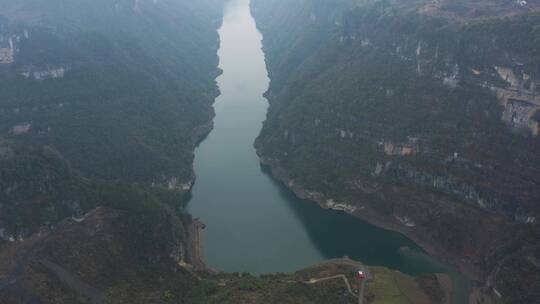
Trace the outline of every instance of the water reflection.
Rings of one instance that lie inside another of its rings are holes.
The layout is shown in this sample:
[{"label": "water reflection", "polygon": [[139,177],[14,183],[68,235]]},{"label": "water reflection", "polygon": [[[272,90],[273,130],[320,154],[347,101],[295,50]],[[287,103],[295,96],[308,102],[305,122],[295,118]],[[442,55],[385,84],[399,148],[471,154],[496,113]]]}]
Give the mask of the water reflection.
[{"label": "water reflection", "polygon": [[454,284],[453,303],[466,303],[471,283],[453,268],[440,262],[428,255],[416,244],[402,235],[394,232],[379,228],[343,212],[331,210],[323,210],[313,202],[296,197],[293,192],[272,178],[268,167],[261,165],[260,170],[279,191],[280,195],[290,209],[303,224],[314,245],[326,259],[347,256],[368,265],[384,266],[393,269],[412,275],[417,275],[435,273],[445,273],[450,276]]},{"label": "water reflection", "polygon": [[261,37],[249,12],[249,0],[233,0],[228,4],[222,26],[219,31],[221,42],[219,53],[222,75],[217,79],[221,94],[216,100],[215,109],[214,129],[196,150],[194,167],[197,178],[187,210],[207,224],[203,235],[205,262],[211,267],[228,272],[247,271],[255,274],[267,272],[291,272],[328,258],[348,256],[370,265],[382,265],[411,274],[438,271],[434,264],[421,259],[411,260],[400,248],[407,247],[416,252],[420,252],[415,244],[400,234],[375,227],[341,212],[321,209],[313,203],[298,199],[287,189],[269,177],[260,166],[253,144],[266,115],[267,102],[262,96],[269,82],[261,48]]},{"label": "water reflection", "polygon": [[417,245],[402,235],[394,232],[379,228],[339,211],[321,209],[315,203],[297,198],[294,193],[270,177],[268,168],[261,165],[261,170],[267,177],[268,182],[273,184],[278,190],[283,201],[287,202],[288,207],[303,224],[309,236],[313,243],[326,259],[347,256],[370,265],[382,265],[411,274],[425,273],[434,270],[428,265],[413,265],[406,262],[400,249],[405,247],[417,251],[422,251]]}]

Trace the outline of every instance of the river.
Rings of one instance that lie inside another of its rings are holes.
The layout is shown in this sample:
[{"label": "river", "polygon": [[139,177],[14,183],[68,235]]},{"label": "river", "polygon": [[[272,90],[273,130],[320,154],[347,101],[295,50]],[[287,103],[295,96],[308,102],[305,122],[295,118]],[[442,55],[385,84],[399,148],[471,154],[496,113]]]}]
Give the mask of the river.
[{"label": "river", "polygon": [[[424,273],[443,272],[450,273],[455,284],[461,284],[460,276],[446,267],[425,256],[415,244],[401,234],[378,228],[341,212],[321,209],[314,203],[298,199],[290,191],[274,181],[261,167],[253,145],[264,121],[268,105],[262,95],[268,87],[269,81],[261,48],[261,35],[257,30],[249,9],[249,0],[231,0],[226,7],[222,26],[219,31],[221,43],[218,55],[223,73],[217,80],[221,95],[216,99],[214,129],[197,149],[194,167],[197,177],[188,206],[188,211],[207,225],[203,235],[205,261],[208,266],[227,272],[249,272],[255,274],[270,272],[292,272],[325,259],[347,256],[369,265],[381,265],[413,275]],[[454,293],[454,303],[462,303],[466,292]],[[412,250],[399,250],[405,248]]]}]

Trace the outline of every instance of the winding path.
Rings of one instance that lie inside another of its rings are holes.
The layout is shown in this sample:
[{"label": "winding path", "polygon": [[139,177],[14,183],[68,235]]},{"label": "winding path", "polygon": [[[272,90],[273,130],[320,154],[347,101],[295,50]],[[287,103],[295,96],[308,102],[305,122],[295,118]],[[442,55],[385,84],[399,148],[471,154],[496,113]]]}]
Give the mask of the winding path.
[{"label": "winding path", "polygon": [[106,297],[104,293],[99,290],[80,280],[74,276],[69,272],[65,269],[59,265],[52,262],[45,260],[40,261],[40,263],[47,268],[53,272],[58,278],[62,282],[75,291],[79,294],[83,295],[89,298],[92,304],[102,304],[106,302]]},{"label": "winding path", "polygon": [[[347,288],[349,293],[353,296],[357,296],[357,294],[352,290],[351,285],[347,277],[343,274],[338,274],[340,275],[328,276],[330,277],[316,278],[318,279],[313,278],[307,281],[304,281],[304,283],[309,284],[313,284],[327,280],[338,279],[342,278]],[[363,280],[361,286],[360,291],[358,294],[358,303],[361,304],[363,303],[364,294],[365,286],[365,280]]]}]

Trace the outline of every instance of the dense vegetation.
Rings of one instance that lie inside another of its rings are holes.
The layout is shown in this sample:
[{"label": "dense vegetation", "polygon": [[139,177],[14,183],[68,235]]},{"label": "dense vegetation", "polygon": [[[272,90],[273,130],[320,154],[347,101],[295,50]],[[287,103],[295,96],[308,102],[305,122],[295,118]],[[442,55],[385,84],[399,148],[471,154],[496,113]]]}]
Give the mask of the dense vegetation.
[{"label": "dense vegetation", "polygon": [[[188,303],[193,304],[224,303],[298,303],[357,303],[358,287],[353,274],[363,265],[350,260],[334,260],[309,267],[292,274],[272,274],[256,276],[245,273],[229,273],[212,274],[201,272],[195,273],[186,268],[168,268],[161,264],[156,264],[141,266],[124,240],[126,236],[123,231],[109,228],[122,222],[122,213],[106,208],[98,208],[81,223],[63,222],[54,233],[41,235],[30,242],[22,242],[14,246],[14,251],[0,252],[0,271],[8,270],[10,261],[24,265],[24,271],[17,275],[26,277],[13,284],[17,287],[2,291],[0,278],[0,300],[9,303],[26,303],[29,299],[38,298],[44,303],[87,303],[99,301],[106,303]],[[374,267],[369,270],[374,279],[367,284],[364,300],[370,303],[407,303],[411,299],[419,304],[444,303],[444,287],[434,275],[415,278],[380,267]],[[70,275],[58,276],[61,270]],[[350,291],[344,279],[350,284]]]},{"label": "dense vegetation", "polygon": [[[538,224],[540,193],[540,140],[528,128],[534,124],[534,116],[526,116],[538,112],[539,44],[538,28],[540,17],[530,9],[485,1],[456,3],[451,8],[446,0],[438,7],[423,1],[344,1],[333,5],[328,1],[296,0],[287,5],[277,1],[253,1],[252,8],[263,35],[268,68],[272,83],[267,94],[272,105],[256,145],[263,161],[280,170],[277,176],[296,190],[326,206],[330,200],[356,208],[355,214],[378,224],[401,231],[442,257],[451,260],[480,281],[490,280],[509,302],[519,303],[538,296],[519,275],[529,273],[525,260],[534,255],[540,233]],[[514,269],[514,273],[497,272],[504,257],[511,253],[514,260],[501,269]],[[461,4],[463,12],[482,11],[481,18],[459,13]],[[500,280],[513,277],[512,289]],[[515,110],[514,104],[522,105],[527,114]],[[271,16],[285,16],[276,22]],[[504,120],[506,113],[511,113],[512,119]]]},{"label": "dense vegetation", "polygon": [[[211,129],[212,104],[217,93],[215,78],[218,74],[216,52],[218,45],[217,28],[220,24],[222,0],[189,1],[127,1],[22,1],[0,0],[0,48],[4,57],[0,59],[0,201],[0,252],[11,252],[18,242],[25,245],[41,235],[48,235],[66,223],[66,218],[82,222],[98,208],[106,208],[117,219],[101,233],[116,235],[107,246],[124,248],[111,259],[133,260],[135,268],[169,267],[187,257],[190,216],[184,212],[185,194],[194,180],[192,166],[194,145]],[[85,235],[75,236],[65,236],[74,243],[52,242],[48,251],[74,256],[63,264],[77,263],[82,273],[91,273],[91,265],[107,266],[109,253],[95,244],[85,245]],[[118,284],[123,276],[102,277],[102,283]],[[160,272],[148,271],[147,276],[156,276]],[[80,253],[89,249],[88,257]]]},{"label": "dense vegetation", "polygon": [[[194,273],[185,263],[191,219],[184,211],[184,194],[193,181],[192,163],[194,146],[211,127],[213,100],[217,93],[217,27],[220,21],[221,0],[123,0],[112,1],[0,0],[0,171],[0,302],[88,303],[89,299],[105,297],[116,303],[302,303],[357,302],[338,280],[318,285],[304,283],[311,278],[336,273],[334,269],[310,269],[291,275],[271,275],[258,278],[247,275]],[[273,166],[283,168],[288,178],[304,189],[316,192],[321,204],[330,199],[370,212],[376,222],[404,232],[421,243],[434,245],[436,253],[455,262],[501,292],[508,303],[534,302],[538,296],[538,236],[540,143],[533,130],[540,110],[521,117],[521,108],[536,110],[540,72],[538,14],[531,8],[517,8],[502,1],[476,1],[474,10],[465,2],[439,1],[440,7],[431,7],[428,1],[254,0],[253,8],[264,36],[264,45],[272,83],[268,94],[272,107],[257,143],[258,152]],[[368,291],[368,300],[410,299],[402,290],[408,288],[428,302],[443,302],[441,291],[434,277],[415,279],[378,269],[379,280]],[[337,270],[350,276],[357,266]],[[501,103],[500,92],[513,96]],[[500,119],[507,111],[512,115],[508,122]]]},{"label": "dense vegetation", "polygon": [[[155,4],[151,1],[120,1],[113,3],[106,1],[77,1],[66,5],[60,1],[37,1],[26,7],[23,2],[2,1],[0,32],[6,46],[7,39],[14,41],[15,52],[13,64],[0,65],[1,96],[0,113],[2,136],[14,138],[18,141],[53,145],[78,169],[86,176],[163,184],[176,177],[180,184],[192,180],[191,163],[193,158],[194,128],[210,123],[212,102],[216,94],[215,79],[217,72],[217,34],[215,30],[220,21],[217,1],[204,1],[200,3],[164,1]],[[52,71],[63,68],[62,75],[34,77],[35,73]],[[31,128],[23,134],[13,134],[13,126],[28,124]]]}]

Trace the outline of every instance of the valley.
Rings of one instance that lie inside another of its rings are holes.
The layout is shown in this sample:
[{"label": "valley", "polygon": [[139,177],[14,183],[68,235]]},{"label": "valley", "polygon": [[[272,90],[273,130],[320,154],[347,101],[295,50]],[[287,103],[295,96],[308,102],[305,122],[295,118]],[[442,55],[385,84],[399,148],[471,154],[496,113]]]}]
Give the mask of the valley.
[{"label": "valley", "polygon": [[534,1],[320,0],[116,0],[112,1],[0,0],[0,283],[0,303],[388,303],[535,303],[540,296],[539,166],[540,70],[539,6]]}]

